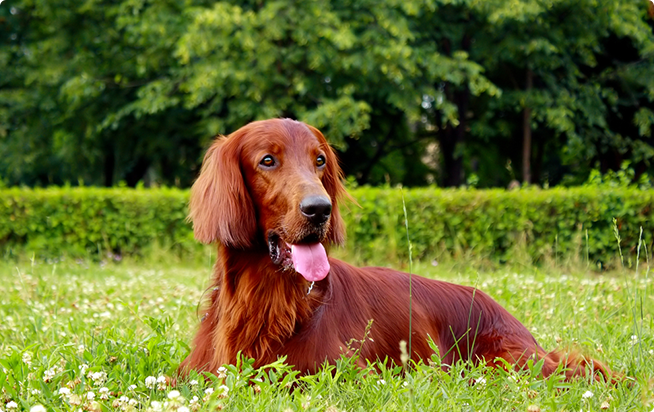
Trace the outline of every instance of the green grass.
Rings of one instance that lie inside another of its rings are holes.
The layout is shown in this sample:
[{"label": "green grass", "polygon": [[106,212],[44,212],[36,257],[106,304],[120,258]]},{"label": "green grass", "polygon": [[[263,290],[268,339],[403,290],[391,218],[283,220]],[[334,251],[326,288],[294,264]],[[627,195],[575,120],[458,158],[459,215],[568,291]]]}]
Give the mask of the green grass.
[{"label": "green grass", "polygon": [[600,275],[556,267],[545,269],[523,266],[479,269],[459,261],[437,265],[415,263],[415,273],[463,284],[475,285],[488,292],[527,326],[546,349],[573,347],[630,376],[629,381],[615,385],[578,380],[566,384],[558,375],[545,379],[538,376],[538,365],[520,374],[456,364],[448,374],[439,369],[436,355],[428,365],[418,365],[405,374],[400,369],[358,370],[348,358],[314,376],[299,377],[280,362],[265,370],[252,370],[247,360],[237,367],[226,368],[225,378],[206,381],[196,375],[172,387],[156,378],[171,376],[186,354],[198,321],[196,310],[211,273],[211,263],[120,262],[104,265],[82,262],[38,263],[0,263],[0,411],[27,410],[41,404],[49,411],[88,410],[197,410],[322,411],[515,411],[573,411],[626,410],[649,411],[653,409],[654,344],[652,318],[654,306],[650,274],[644,264],[639,270]]}]

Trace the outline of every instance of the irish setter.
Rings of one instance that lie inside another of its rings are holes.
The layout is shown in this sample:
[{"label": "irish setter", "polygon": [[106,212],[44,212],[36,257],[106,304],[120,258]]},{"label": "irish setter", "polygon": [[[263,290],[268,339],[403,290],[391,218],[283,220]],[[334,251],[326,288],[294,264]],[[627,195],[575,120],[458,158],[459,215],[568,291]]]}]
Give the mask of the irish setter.
[{"label": "irish setter", "polygon": [[568,378],[589,373],[610,377],[611,372],[600,363],[575,355],[544,351],[524,325],[486,294],[474,288],[414,276],[412,282],[412,320],[409,311],[409,275],[395,270],[375,267],[359,268],[327,256],[325,245],[340,244],[345,240],[345,228],[337,204],[346,193],[341,181],[342,175],[336,156],[319,130],[303,123],[285,118],[252,122],[228,136],[217,139],[206,153],[200,174],[191,191],[190,211],[195,237],[203,243],[218,243],[218,256],[214,271],[211,297],[194,342],[193,350],[180,366],[181,376],[190,370],[214,372],[222,365],[235,362],[238,352],[255,359],[255,366],[265,366],[285,354],[288,363],[303,373],[313,373],[325,362],[331,362],[348,352],[348,344],[352,339],[361,340],[368,334],[360,349],[360,360],[401,362],[400,341],[409,341],[409,324],[412,338],[411,359],[427,361],[434,352],[427,343],[430,337],[438,347],[444,365],[467,359],[501,367],[501,358],[520,368],[530,359],[544,359],[543,376],[551,375],[561,363]]}]

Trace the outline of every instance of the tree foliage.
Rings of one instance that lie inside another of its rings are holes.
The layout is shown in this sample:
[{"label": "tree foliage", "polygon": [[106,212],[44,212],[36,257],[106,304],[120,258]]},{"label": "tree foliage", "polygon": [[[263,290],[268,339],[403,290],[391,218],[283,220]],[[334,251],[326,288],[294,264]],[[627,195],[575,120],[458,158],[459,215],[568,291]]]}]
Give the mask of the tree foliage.
[{"label": "tree foliage", "polygon": [[204,148],[215,134],[228,134],[249,121],[279,116],[297,118],[321,128],[340,152],[346,172],[362,183],[399,182],[412,185],[434,182],[450,187],[472,182],[482,186],[506,185],[514,177],[537,183],[584,182],[592,169],[617,170],[628,160],[636,178],[653,171],[654,77],[653,10],[647,0],[489,0],[332,0],[291,1],[105,0],[6,0],[0,8],[0,182],[10,185],[86,184],[101,185],[149,183],[188,186],[196,175]]}]

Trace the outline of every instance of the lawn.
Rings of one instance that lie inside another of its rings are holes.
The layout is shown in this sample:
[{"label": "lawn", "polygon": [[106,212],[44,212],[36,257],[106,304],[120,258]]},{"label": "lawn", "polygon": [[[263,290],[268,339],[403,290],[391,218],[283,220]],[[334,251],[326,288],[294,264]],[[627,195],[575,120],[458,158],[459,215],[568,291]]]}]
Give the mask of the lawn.
[{"label": "lawn", "polygon": [[582,270],[521,266],[481,269],[462,264],[415,264],[414,273],[478,287],[486,291],[523,322],[546,349],[571,347],[608,364],[612,369],[626,373],[628,379],[616,385],[584,381],[563,382],[559,375],[544,379],[538,375],[538,365],[518,373],[456,364],[448,374],[438,367],[437,355],[426,365],[417,365],[405,373],[400,369],[356,370],[348,358],[314,376],[298,377],[280,362],[265,370],[252,370],[247,360],[216,373],[225,376],[208,380],[196,375],[171,387],[169,379],[187,352],[198,320],[197,309],[210,274],[212,263],[161,262],[107,262],[65,261],[57,263],[34,261],[0,263],[0,357],[0,411],[136,410],[323,411],[499,411],[654,410],[654,359],[652,274],[647,266],[600,274]]}]

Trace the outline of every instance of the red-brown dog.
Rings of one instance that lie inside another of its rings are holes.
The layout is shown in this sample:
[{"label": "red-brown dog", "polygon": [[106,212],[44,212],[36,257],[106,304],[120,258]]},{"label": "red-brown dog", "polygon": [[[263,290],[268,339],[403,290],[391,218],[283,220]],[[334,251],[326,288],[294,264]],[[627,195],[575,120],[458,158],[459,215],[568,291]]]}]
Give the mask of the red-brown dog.
[{"label": "red-brown dog", "polygon": [[[263,366],[286,354],[288,363],[304,373],[314,373],[323,362],[332,362],[347,351],[348,341],[363,339],[370,319],[373,325],[360,351],[361,359],[373,361],[389,359],[398,364],[401,360],[400,341],[409,341],[409,275],[386,268],[358,268],[327,256],[324,245],[343,243],[346,230],[336,204],[345,193],[336,156],[319,130],[297,121],[286,119],[273,119],[249,124],[230,135],[216,140],[206,154],[200,175],[191,191],[190,212],[196,239],[206,243],[218,242],[218,257],[215,267],[211,300],[194,342],[193,350],[180,367],[181,375],[190,370],[215,372],[221,365],[235,362],[238,351],[256,360],[255,366]],[[568,377],[595,372],[610,378],[610,371],[600,363],[577,356],[544,351],[531,334],[520,322],[486,294],[474,288],[414,276],[412,282],[412,360],[428,360],[433,353],[427,342],[430,336],[437,345],[445,365],[465,359],[500,366],[499,357],[521,368],[530,359],[544,359],[543,375],[550,375],[562,362]]]}]

